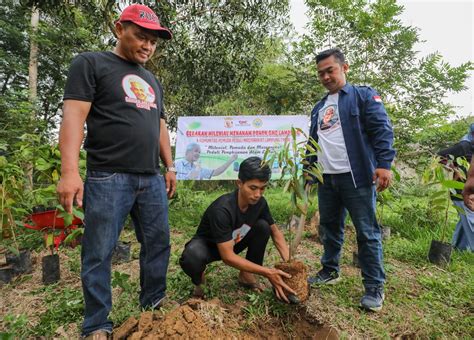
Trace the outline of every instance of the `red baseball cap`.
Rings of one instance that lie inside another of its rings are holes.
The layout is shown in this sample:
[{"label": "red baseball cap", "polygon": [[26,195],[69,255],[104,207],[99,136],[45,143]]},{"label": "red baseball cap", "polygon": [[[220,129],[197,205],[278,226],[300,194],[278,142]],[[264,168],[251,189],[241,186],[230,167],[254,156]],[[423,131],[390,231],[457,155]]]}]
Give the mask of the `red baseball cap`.
[{"label": "red baseball cap", "polygon": [[123,10],[120,17],[118,21],[121,22],[131,22],[143,28],[151,30],[156,31],[160,38],[168,40],[172,38],[172,33],[168,29],[164,27],[160,24],[158,16],[153,12],[153,10],[146,6],[141,4],[132,4]]}]

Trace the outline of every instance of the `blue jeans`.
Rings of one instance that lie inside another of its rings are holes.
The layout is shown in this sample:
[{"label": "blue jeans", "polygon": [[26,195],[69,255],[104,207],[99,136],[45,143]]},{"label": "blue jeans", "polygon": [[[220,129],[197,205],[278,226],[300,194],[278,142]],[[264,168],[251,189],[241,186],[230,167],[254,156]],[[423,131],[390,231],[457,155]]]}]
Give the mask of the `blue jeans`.
[{"label": "blue jeans", "polygon": [[166,286],[166,274],[169,262],[170,248],[168,217],[168,203],[163,175],[152,174],[115,173],[89,170],[85,181],[84,194],[85,229],[82,241],[82,266],[81,275],[85,306],[85,315],[83,325],[82,334],[87,335],[96,330],[112,331],[112,322],[107,319],[112,306],[111,291],[111,259],[113,251],[128,214],[131,215],[135,229],[136,236],[141,245],[139,261],[140,265],[140,284],[141,290],[139,299],[141,306],[145,308],[153,305],[165,296]]},{"label": "blue jeans", "polygon": [[464,210],[464,214],[460,213],[458,214],[460,219],[457,224],[453,235],[452,244],[454,248],[458,250],[462,250],[474,252],[474,211],[472,211],[467,207],[465,205],[463,201],[453,200],[453,204],[459,207]]},{"label": "blue jeans", "polygon": [[319,184],[318,195],[320,218],[320,227],[322,231],[322,242],[324,246],[324,253],[321,261],[324,270],[331,272],[335,271],[339,272],[339,263],[344,237],[344,219],[346,208],[349,213],[356,230],[357,236],[359,263],[362,271],[363,283],[365,287],[382,287],[385,281],[385,275],[383,267],[383,256],[381,236],[381,230],[376,220],[375,210],[376,204],[375,186],[355,187],[350,173],[332,175],[324,174],[324,183]]}]

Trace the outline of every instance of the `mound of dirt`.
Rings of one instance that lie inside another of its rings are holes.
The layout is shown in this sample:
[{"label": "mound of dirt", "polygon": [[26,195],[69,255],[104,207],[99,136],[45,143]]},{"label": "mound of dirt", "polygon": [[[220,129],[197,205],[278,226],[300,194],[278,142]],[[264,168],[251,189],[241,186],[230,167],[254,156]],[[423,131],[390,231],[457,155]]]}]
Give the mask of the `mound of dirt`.
[{"label": "mound of dirt", "polygon": [[198,299],[190,299],[183,304],[177,306],[169,312],[164,313],[160,311],[150,312],[143,312],[138,320],[132,316],[118,328],[114,330],[113,339],[120,339],[232,339],[239,340],[262,339],[272,339],[276,340],[292,338],[299,339],[337,339],[339,334],[334,330],[325,328],[306,317],[302,309],[295,309],[287,321],[287,325],[281,320],[267,316],[259,320],[251,327],[245,327],[249,317],[243,311],[248,303],[238,301],[232,305],[224,305],[217,299],[206,301]]},{"label": "mound of dirt", "polygon": [[176,308],[165,314],[159,311],[153,312],[143,312],[138,320],[132,316],[118,328],[114,332],[114,339],[131,339],[135,340],[140,339],[209,339],[216,336],[220,338],[226,338],[230,336],[223,327],[223,323],[222,308],[214,302],[207,302],[195,299],[190,299],[185,304]]}]

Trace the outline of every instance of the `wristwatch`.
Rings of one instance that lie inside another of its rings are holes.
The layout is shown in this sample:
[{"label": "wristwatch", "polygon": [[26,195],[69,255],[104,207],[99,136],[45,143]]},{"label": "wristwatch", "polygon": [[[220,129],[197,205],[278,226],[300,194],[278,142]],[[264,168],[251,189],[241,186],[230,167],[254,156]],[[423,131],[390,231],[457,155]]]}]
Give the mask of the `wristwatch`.
[{"label": "wristwatch", "polygon": [[177,171],[175,167],[173,166],[168,166],[170,167],[165,167],[166,172],[172,172],[176,173]]}]

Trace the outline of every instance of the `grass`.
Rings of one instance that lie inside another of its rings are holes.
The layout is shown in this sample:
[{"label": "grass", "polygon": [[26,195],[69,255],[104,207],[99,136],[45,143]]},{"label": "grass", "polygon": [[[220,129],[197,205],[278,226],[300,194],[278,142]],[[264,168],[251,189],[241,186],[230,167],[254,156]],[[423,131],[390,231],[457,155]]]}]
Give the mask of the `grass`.
[{"label": "grass", "polygon": [[[364,313],[358,306],[363,291],[360,271],[352,266],[352,252],[355,248],[355,235],[351,228],[347,232],[341,264],[343,272],[343,280],[337,285],[313,289],[310,299],[306,304],[307,312],[320,322],[337,329],[342,338],[359,337],[388,338],[398,336],[411,336],[423,338],[474,338],[473,304],[474,288],[474,254],[464,252],[453,252],[451,264],[444,268],[435,267],[426,260],[431,240],[440,236],[438,225],[442,218],[429,210],[425,199],[417,197],[414,189],[412,195],[402,195],[400,201],[385,209],[385,224],[392,228],[392,238],[384,242],[384,254],[387,277],[387,299],[381,314]],[[16,337],[20,338],[43,336],[52,338],[59,327],[81,327],[83,302],[79,276],[80,268],[80,247],[72,250],[62,249],[62,265],[67,271],[67,278],[60,284],[44,287],[33,284],[40,279],[35,274],[19,278],[11,284],[0,288],[1,293],[14,294],[17,289],[41,301],[42,309],[12,307],[2,318],[0,325],[0,338]],[[172,246],[168,277],[168,296],[179,303],[187,300],[192,287],[191,281],[181,270],[178,261],[185,243],[192,237],[202,215],[209,204],[220,195],[231,190],[230,186],[217,186],[207,191],[192,183],[179,186],[177,198],[170,202],[170,221]],[[211,264],[206,271],[209,284],[207,299],[217,298],[227,305],[242,304],[248,320],[241,328],[248,329],[263,321],[278,319],[290,333],[293,328],[289,317],[296,309],[275,300],[270,290],[257,294],[241,290],[237,284],[237,271],[219,262]],[[114,303],[111,315],[114,324],[118,325],[132,315],[138,316],[141,311],[138,302],[139,285],[136,259],[133,266],[129,263],[113,266],[113,285]],[[280,188],[269,188],[265,194],[277,224],[286,224],[290,213],[288,197]],[[306,231],[299,252],[299,258],[309,265],[313,274],[320,268],[319,260],[323,250],[321,245],[315,242],[310,231]],[[132,258],[137,259],[139,248],[132,229],[126,227],[121,238],[132,242]],[[280,260],[274,246],[270,241],[264,264],[270,266]],[[450,218],[450,233],[452,233],[457,217],[453,214]],[[28,233],[28,242],[33,245],[35,241]],[[317,209],[314,203],[309,215]]]}]

